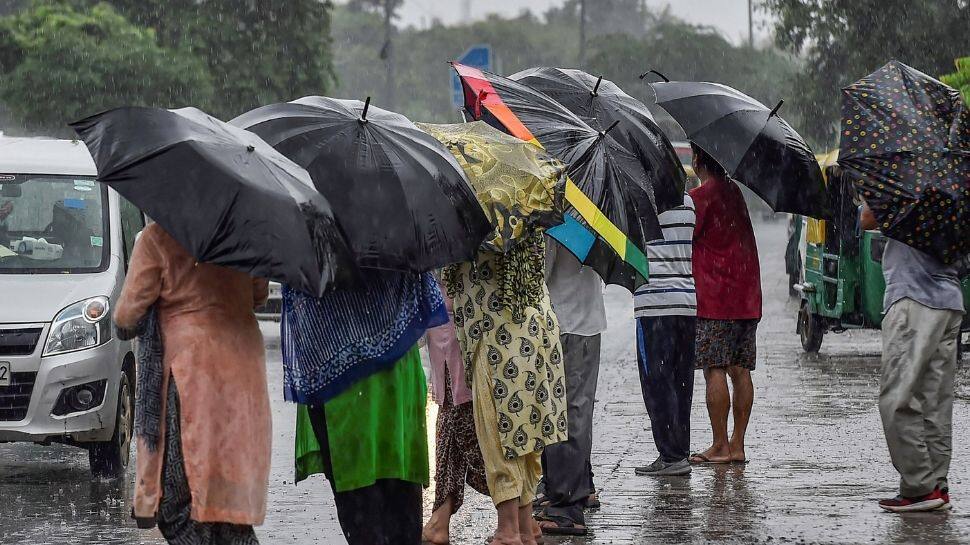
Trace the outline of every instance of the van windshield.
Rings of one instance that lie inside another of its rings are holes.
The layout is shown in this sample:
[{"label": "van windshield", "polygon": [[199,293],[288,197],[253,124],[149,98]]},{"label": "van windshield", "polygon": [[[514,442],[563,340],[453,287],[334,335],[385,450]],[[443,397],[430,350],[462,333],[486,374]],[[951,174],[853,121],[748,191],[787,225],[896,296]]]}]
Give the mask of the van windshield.
[{"label": "van windshield", "polygon": [[0,274],[100,272],[106,268],[108,256],[106,189],[92,177],[42,175],[0,174]]}]

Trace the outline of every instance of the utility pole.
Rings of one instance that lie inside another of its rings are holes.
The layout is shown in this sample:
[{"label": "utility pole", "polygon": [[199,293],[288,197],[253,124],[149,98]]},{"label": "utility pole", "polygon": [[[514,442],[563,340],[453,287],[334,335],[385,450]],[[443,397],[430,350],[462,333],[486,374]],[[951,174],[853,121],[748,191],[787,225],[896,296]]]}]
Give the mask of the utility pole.
[{"label": "utility pole", "polygon": [[753,29],[753,0],[748,0],[748,19],[749,41],[749,47],[753,49],[754,48]]},{"label": "utility pole", "polygon": [[385,99],[386,103],[382,106],[392,111],[395,107],[394,55],[392,39],[393,25],[392,18],[395,7],[395,0],[383,0],[384,14],[384,26],[385,40],[381,55],[385,63]]},{"label": "utility pole", "polygon": [[586,56],[586,0],[579,0],[579,63],[581,68],[585,68]]}]

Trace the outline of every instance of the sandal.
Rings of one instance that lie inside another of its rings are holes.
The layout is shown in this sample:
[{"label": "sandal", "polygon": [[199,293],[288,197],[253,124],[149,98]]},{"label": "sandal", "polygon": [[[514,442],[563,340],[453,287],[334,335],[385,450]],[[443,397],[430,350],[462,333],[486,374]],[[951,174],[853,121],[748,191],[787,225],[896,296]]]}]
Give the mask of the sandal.
[{"label": "sandal", "polygon": [[[729,464],[732,462],[729,460],[717,461],[713,461],[701,453],[694,453],[689,456],[688,461],[690,465],[710,465]],[[695,458],[701,461],[694,461]]]},{"label": "sandal", "polygon": [[[584,536],[589,532],[586,526],[577,524],[573,521],[565,517],[543,513],[536,516],[536,520],[540,523],[540,527],[544,535],[561,536]],[[556,526],[542,526],[543,522],[553,523]]]},{"label": "sandal", "polygon": [[550,499],[544,494],[539,494],[534,498],[533,503],[533,511],[539,511],[550,505],[551,503]]}]

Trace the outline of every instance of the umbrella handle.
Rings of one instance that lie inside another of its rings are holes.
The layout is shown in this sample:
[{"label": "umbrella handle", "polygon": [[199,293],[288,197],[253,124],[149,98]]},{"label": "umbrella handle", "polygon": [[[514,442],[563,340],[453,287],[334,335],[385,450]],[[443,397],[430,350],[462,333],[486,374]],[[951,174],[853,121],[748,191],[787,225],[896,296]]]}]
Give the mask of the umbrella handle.
[{"label": "umbrella handle", "polygon": [[370,104],[371,100],[371,96],[367,96],[365,101],[363,109],[361,114],[360,121],[362,123],[367,123],[368,121],[366,117]]},{"label": "umbrella handle", "polygon": [[616,120],[608,127],[603,131],[599,133],[599,138],[603,138],[604,137],[613,129],[620,123],[620,119]]},{"label": "umbrella handle", "polygon": [[775,115],[784,103],[784,99],[780,100],[779,101],[776,105],[771,111],[769,115],[769,118]]},{"label": "umbrella handle", "polygon": [[643,79],[648,75],[652,73],[664,80],[664,82],[668,83],[672,81],[663,74],[655,70],[648,70],[650,71],[644,73],[639,76],[639,79]]}]

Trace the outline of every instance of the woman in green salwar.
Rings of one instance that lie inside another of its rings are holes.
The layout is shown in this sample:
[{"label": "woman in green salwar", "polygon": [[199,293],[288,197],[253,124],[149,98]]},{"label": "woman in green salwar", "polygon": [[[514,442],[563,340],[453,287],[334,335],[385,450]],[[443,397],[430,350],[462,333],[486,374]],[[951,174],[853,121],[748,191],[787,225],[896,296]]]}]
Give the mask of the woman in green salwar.
[{"label": "woman in green salwar", "polygon": [[296,446],[297,482],[314,473],[324,473],[333,490],[340,524],[349,545],[393,545],[420,542],[422,523],[422,489],[429,484],[428,442],[425,415],[427,386],[416,342],[428,328],[448,322],[448,316],[435,279],[429,274],[369,270],[362,275],[360,288],[334,290],[317,299],[284,288],[283,298],[282,342],[286,399],[299,403]]}]

